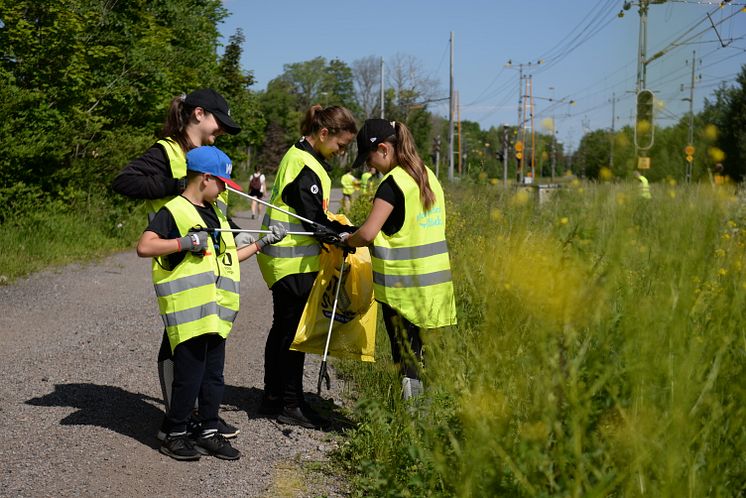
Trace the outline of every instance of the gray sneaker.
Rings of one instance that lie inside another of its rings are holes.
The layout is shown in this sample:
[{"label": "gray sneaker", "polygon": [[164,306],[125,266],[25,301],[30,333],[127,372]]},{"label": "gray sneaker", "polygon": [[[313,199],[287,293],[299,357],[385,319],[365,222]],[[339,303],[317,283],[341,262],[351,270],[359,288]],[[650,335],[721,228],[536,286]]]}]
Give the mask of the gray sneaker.
[{"label": "gray sneaker", "polygon": [[170,433],[165,439],[160,448],[160,452],[177,460],[186,461],[199,460],[201,456],[200,452],[197,451],[189,437],[186,433],[171,435]]},{"label": "gray sneaker", "polygon": [[406,377],[402,378],[402,396],[404,400],[407,400],[419,396],[423,393],[423,387],[421,381],[417,379]]}]

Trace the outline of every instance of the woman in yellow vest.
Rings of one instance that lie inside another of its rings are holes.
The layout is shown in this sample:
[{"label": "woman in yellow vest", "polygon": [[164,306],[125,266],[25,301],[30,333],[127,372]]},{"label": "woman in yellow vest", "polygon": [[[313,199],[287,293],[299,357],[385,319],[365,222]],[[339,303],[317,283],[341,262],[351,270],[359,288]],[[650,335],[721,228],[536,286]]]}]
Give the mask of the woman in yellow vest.
[{"label": "woman in yellow vest", "polygon": [[[253,255],[265,245],[280,241],[284,235],[283,227],[273,227],[271,233],[253,244],[237,249],[232,232],[207,232],[216,229],[229,229],[228,220],[216,202],[228,183],[234,189],[241,189],[230,177],[232,167],[229,157],[215,147],[202,146],[187,153],[188,182],[183,193],[169,201],[156,214],[139,240],[137,250],[139,256],[154,258],[153,281],[175,368],[171,404],[162,426],[167,434],[159,451],[177,460],[197,460],[204,453],[228,460],[238,459],[241,455],[218,431],[218,413],[224,390],[223,370],[225,355],[225,340],[230,332],[239,309],[240,262]],[[186,428],[198,397],[201,425],[196,433],[189,435]]]},{"label": "woman in yellow vest", "polygon": [[[125,196],[146,200],[149,222],[161,207],[184,190],[186,183],[186,155],[189,150],[204,145],[212,145],[219,136],[225,133],[236,135],[241,129],[230,116],[230,110],[226,101],[219,93],[211,89],[200,89],[185,95],[178,96],[172,99],[161,134],[161,138],[141,156],[131,161],[115,178],[112,185],[113,190]],[[158,370],[165,408],[169,410],[173,375],[173,363],[166,333],[164,332],[158,358]],[[219,430],[226,437],[234,437],[240,432],[237,428],[221,420]],[[247,233],[237,234],[235,240],[239,246],[249,244],[254,240]],[[227,214],[227,192],[222,192],[217,201],[223,213]],[[165,433],[162,429],[157,435],[160,440],[165,439]],[[231,222],[232,229],[239,227]]]},{"label": "woman in yellow vest", "polygon": [[381,303],[385,324],[390,340],[394,362],[400,365],[402,380],[402,394],[405,399],[419,394],[422,390],[420,375],[422,364],[422,344],[421,331],[456,325],[456,310],[445,231],[446,216],[443,190],[435,175],[418,156],[412,134],[404,124],[380,119],[368,119],[357,136],[358,155],[353,168],[366,163],[384,175],[376,191],[372,209],[367,219],[358,230],[343,238],[350,247],[372,246],[371,253],[375,299]]},{"label": "woman in yellow vest", "polygon": [[[279,422],[315,429],[324,421],[304,403],[303,388],[304,353],[290,350],[301,317],[319,269],[320,242],[312,236],[289,235],[278,244],[268,247],[256,257],[264,279],[273,294],[273,323],[268,335],[265,350],[264,396],[259,410],[261,414],[276,416]],[[355,121],[349,110],[340,106],[323,107],[315,104],[307,112],[301,126],[302,138],[287,151],[280,164],[271,193],[270,204],[324,226],[337,233],[350,231],[351,227],[329,220],[327,216],[331,187],[329,159],[344,152],[348,144],[354,139],[357,129]],[[267,206],[262,227],[281,224],[288,231],[315,231],[317,227]]]}]

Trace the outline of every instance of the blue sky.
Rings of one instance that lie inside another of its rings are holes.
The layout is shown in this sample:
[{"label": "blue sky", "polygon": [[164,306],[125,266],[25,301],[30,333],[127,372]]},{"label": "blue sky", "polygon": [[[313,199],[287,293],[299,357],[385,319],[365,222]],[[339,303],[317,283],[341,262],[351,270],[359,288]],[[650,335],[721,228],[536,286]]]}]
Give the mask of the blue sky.
[{"label": "blue sky", "polygon": [[[533,63],[523,73],[532,75],[537,130],[555,123],[558,138],[573,149],[586,131],[612,127],[612,94],[616,94],[615,127],[632,123],[640,17],[636,3],[619,18],[623,0],[463,0],[459,2],[436,0],[379,0],[373,3],[330,0],[314,3],[285,0],[266,1],[224,0],[223,5],[232,13],[220,28],[226,40],[240,26],[246,38],[242,63],[257,78],[256,91],[266,88],[267,82],[282,73],[284,64],[309,60],[318,56],[350,62],[371,55],[389,60],[397,53],[416,57],[427,75],[439,81],[439,97],[448,96],[449,72],[449,35],[454,32],[454,84],[459,93],[461,120],[478,121],[483,128],[518,121],[519,78],[516,63]],[[666,53],[647,65],[647,87],[654,91],[659,102],[657,122],[666,127],[687,114],[690,85],[692,51],[696,51],[695,111],[699,110],[721,81],[732,82],[746,59],[746,0],[732,0],[728,6],[719,9],[719,2],[704,0],[669,0],[663,4],[649,6],[647,58],[663,49]],[[431,112],[448,117],[447,103],[430,106]],[[713,29],[708,12],[718,31]],[[509,60],[514,68],[505,67]]]}]

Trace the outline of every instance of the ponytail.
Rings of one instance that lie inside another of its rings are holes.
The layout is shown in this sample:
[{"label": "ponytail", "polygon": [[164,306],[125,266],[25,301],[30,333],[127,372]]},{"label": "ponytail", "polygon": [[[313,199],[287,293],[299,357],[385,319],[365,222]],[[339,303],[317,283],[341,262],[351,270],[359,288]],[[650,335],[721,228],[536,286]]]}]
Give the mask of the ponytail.
[{"label": "ponytail", "polygon": [[410,131],[403,123],[395,122],[394,126],[396,131],[396,136],[385,140],[393,145],[398,163],[416,182],[420,191],[420,201],[425,211],[429,211],[432,207],[436,200],[435,195],[430,186],[427,168],[417,152],[413,136]]},{"label": "ponytail", "polygon": [[301,124],[301,131],[302,135],[307,136],[315,135],[324,128],[328,130],[330,135],[335,135],[344,131],[356,134],[357,128],[354,117],[348,109],[340,106],[332,106],[324,108],[317,103],[309,108]]},{"label": "ponytail", "polygon": [[184,103],[185,95],[183,94],[173,98],[169,106],[167,117],[161,132],[161,138],[170,138],[177,142],[181,148],[185,153],[193,147],[186,132],[186,128],[194,108],[189,106]]}]

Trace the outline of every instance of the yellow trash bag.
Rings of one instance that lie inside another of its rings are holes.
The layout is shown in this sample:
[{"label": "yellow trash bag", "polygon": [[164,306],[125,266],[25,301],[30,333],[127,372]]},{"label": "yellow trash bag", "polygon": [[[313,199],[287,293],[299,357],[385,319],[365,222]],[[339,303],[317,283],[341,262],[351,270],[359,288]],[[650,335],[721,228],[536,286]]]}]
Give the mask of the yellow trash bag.
[{"label": "yellow trash bag", "polygon": [[[368,248],[362,247],[347,256],[342,284],[339,296],[328,354],[335,357],[373,362],[375,353],[375,339],[377,320],[377,308],[373,296],[372,267]],[[320,269],[300,321],[291,349],[308,353],[323,355],[326,342],[343,253],[342,248],[327,246],[329,251],[322,251],[320,258]]]}]

